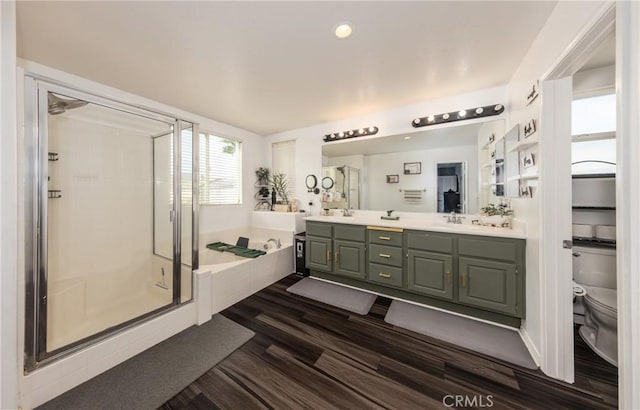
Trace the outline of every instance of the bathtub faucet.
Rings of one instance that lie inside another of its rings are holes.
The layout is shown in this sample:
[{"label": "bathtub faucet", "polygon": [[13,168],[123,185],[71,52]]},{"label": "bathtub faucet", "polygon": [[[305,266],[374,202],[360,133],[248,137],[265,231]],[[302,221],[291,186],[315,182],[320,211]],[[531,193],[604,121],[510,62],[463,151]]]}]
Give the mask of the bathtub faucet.
[{"label": "bathtub faucet", "polygon": [[281,242],[279,238],[271,238],[266,241],[268,245],[269,242],[273,242],[278,249],[282,247]]}]

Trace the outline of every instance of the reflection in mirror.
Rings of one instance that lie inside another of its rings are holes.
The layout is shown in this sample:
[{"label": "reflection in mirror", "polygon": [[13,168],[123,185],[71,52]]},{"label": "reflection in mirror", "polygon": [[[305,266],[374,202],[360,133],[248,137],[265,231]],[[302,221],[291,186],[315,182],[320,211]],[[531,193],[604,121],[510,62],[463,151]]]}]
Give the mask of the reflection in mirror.
[{"label": "reflection in mirror", "polygon": [[441,212],[448,213],[452,212],[459,213],[466,213],[466,193],[465,187],[466,165],[464,162],[458,162],[454,163],[437,163],[437,212]]},{"label": "reflection in mirror", "polygon": [[330,176],[323,176],[322,181],[322,185],[323,189],[328,190],[330,190],[334,185],[334,179]]},{"label": "reflection in mirror", "polygon": [[[495,198],[491,192],[490,169],[482,176],[481,168],[488,160],[483,155],[488,156],[489,138],[492,133],[501,138],[504,133],[504,120],[496,120],[487,122],[461,125],[363,140],[345,141],[324,144],[322,148],[323,176],[330,176],[335,182],[335,186],[329,190],[332,201],[323,208],[342,208],[378,210],[394,209],[405,212],[445,212],[445,193],[451,191],[447,196],[454,206],[454,212],[477,213],[480,206]],[[445,183],[453,178],[442,178],[443,183],[439,184],[439,163],[442,167],[442,173],[452,173],[446,168],[452,164],[457,164],[456,183]],[[408,175],[404,174],[404,163],[420,163],[422,173]],[[398,175],[397,183],[388,183],[388,175]]]},{"label": "reflection in mirror", "polygon": [[360,209],[360,200],[359,187],[360,173],[359,169],[345,165],[333,166],[323,167],[323,188],[325,178],[330,179],[333,183],[333,187],[324,189],[333,191],[330,195],[323,198],[323,208]]}]

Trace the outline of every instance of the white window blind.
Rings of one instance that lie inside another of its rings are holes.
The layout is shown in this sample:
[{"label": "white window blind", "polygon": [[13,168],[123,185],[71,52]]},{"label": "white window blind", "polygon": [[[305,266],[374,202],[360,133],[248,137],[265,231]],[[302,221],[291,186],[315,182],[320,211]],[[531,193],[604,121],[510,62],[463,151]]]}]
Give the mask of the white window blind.
[{"label": "white window blind", "polygon": [[288,141],[278,142],[272,144],[272,174],[281,173],[285,174],[287,178],[287,184],[289,199],[292,199],[295,195],[296,190],[295,171],[295,140]]},{"label": "white window blind", "polygon": [[199,142],[200,148],[200,203],[205,205],[238,204],[242,204],[242,163],[241,142],[207,133],[201,133]]},{"label": "white window blind", "polygon": [[[193,142],[192,131],[190,129],[182,131],[181,140],[181,198],[182,204],[192,204],[192,199],[193,151]],[[173,156],[173,149],[172,154]]]}]

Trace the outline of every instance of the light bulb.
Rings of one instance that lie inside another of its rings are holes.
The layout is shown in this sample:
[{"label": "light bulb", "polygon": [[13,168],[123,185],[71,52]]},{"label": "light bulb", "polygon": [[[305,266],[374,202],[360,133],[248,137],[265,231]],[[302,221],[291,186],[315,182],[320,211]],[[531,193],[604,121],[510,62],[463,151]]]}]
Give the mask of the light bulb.
[{"label": "light bulb", "polygon": [[363,130],[362,128],[358,130],[359,135],[360,134],[364,134],[364,128]]},{"label": "light bulb", "polygon": [[349,136],[353,136],[354,135],[354,131],[352,130],[351,129],[348,133]]},{"label": "light bulb", "polygon": [[341,138],[343,138],[345,135],[345,133],[343,132],[341,132],[337,135]]},{"label": "light bulb", "polygon": [[499,111],[504,107],[500,104],[497,104],[494,108],[494,111]]},{"label": "light bulb", "polygon": [[476,109],[475,112],[478,115],[482,113],[484,111],[482,107],[480,107]]},{"label": "light bulb", "polygon": [[421,120],[418,118],[417,118],[413,120],[413,123],[417,125],[420,124]]},{"label": "light bulb", "polygon": [[371,127],[370,126],[368,130],[371,134],[372,133],[376,130],[376,128],[372,126]]},{"label": "light bulb", "polygon": [[427,117],[427,121],[430,122],[434,122],[435,118],[433,115],[431,115]]},{"label": "light bulb", "polygon": [[463,118],[464,117],[465,117],[467,113],[466,110],[461,110],[460,112],[459,110],[458,116]]},{"label": "light bulb", "polygon": [[442,115],[442,118],[445,120],[449,119],[450,115],[447,113],[446,113]]},{"label": "light bulb", "polygon": [[345,39],[349,37],[352,33],[353,29],[349,23],[341,23],[334,28],[334,35],[339,39]]}]

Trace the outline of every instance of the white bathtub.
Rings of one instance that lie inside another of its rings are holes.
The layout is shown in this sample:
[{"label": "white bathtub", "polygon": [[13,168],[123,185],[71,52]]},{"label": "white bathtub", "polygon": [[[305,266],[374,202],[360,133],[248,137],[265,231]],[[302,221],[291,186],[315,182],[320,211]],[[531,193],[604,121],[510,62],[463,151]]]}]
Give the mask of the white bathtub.
[{"label": "white bathtub", "polygon": [[[262,228],[245,228],[206,234],[201,244],[199,267],[200,271],[209,271],[211,275],[212,313],[217,313],[294,272],[293,240],[293,232],[266,229]],[[221,252],[207,249],[205,244],[219,241],[231,244],[235,244],[239,235],[250,239],[248,248],[263,250],[269,238],[280,239],[281,245],[280,249],[274,246],[272,241],[268,243],[267,254],[252,258],[246,258],[234,255],[228,252]]]}]

